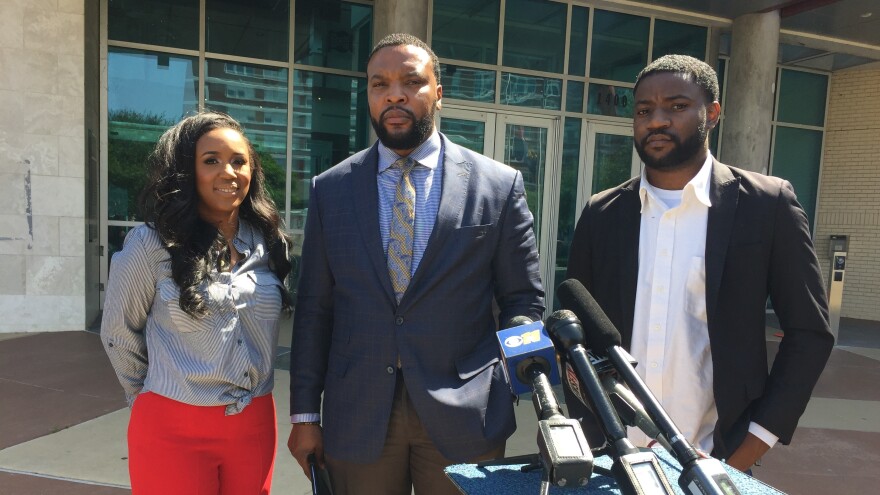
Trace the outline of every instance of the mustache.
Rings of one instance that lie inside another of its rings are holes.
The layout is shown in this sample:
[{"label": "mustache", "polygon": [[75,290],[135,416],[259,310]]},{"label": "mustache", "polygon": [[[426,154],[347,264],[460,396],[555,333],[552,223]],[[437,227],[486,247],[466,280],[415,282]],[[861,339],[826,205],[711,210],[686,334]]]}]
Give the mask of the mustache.
[{"label": "mustache", "polygon": [[417,120],[413,112],[405,108],[398,106],[393,106],[387,108],[383,110],[379,116],[379,121],[384,120],[386,114],[389,112],[394,110],[402,112],[406,114],[413,120]]},{"label": "mustache", "polygon": [[653,136],[657,135],[664,136],[668,138],[674,142],[679,143],[678,138],[675,134],[670,133],[663,129],[658,129],[648,133],[641,141],[642,145],[646,144],[648,139]]}]

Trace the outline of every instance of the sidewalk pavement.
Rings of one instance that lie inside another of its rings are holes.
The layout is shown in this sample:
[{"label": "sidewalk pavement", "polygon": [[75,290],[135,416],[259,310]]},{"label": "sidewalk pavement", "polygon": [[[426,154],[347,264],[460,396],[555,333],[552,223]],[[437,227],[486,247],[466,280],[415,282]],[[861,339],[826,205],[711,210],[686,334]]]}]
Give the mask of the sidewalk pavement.
[{"label": "sidewalk pavement", "polygon": [[[34,334],[0,334],[0,494],[7,495],[117,495],[130,494],[125,437],[129,414],[122,393],[96,334],[88,332],[58,332]],[[818,384],[791,446],[775,446],[766,457],[762,465],[754,470],[757,478],[791,494],[858,493],[880,485],[880,410],[880,323],[843,319],[839,342]],[[287,451],[286,440],[289,430],[287,415],[289,372],[288,348],[279,347],[279,368],[276,372],[275,398],[278,410],[279,443],[273,483],[273,494],[310,494],[308,483]],[[516,409],[518,430],[508,443],[507,455],[535,453],[536,420],[529,400],[521,400]],[[768,349],[771,360],[778,345],[777,329],[768,326]],[[289,342],[289,332],[279,341]]]}]

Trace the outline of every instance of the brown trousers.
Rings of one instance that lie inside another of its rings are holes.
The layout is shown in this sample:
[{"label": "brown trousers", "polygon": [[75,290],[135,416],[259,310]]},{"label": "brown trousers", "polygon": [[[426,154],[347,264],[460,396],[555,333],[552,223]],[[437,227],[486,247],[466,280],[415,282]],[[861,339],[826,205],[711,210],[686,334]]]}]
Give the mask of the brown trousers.
[{"label": "brown trousers", "polygon": [[[402,376],[398,372],[398,377],[386,441],[380,458],[375,462],[367,464],[347,462],[325,456],[326,463],[335,495],[410,495],[414,491],[416,495],[461,495],[459,489],[443,472],[444,467],[458,463],[443,456],[434,445],[420,421],[408,395]],[[500,447],[468,461],[475,462],[503,457],[505,448],[504,442]]]}]

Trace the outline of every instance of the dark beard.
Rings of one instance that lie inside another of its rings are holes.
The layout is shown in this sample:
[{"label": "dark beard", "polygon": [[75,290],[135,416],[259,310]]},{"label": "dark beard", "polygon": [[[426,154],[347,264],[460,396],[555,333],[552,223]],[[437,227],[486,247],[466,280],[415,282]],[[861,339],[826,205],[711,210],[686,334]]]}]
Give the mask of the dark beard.
[{"label": "dark beard", "polygon": [[406,113],[413,120],[414,124],[408,132],[402,135],[396,136],[391,135],[380,123],[371,116],[370,120],[379,140],[388,148],[394,150],[410,150],[415,148],[427,140],[433,131],[434,121],[434,108],[421,119],[416,119],[414,113],[401,107],[389,107],[380,114],[380,120],[390,109],[398,110]]},{"label": "dark beard", "polygon": [[[657,170],[674,170],[682,165],[697,154],[704,147],[708,133],[707,127],[705,122],[701,122],[695,132],[689,136],[682,142],[679,137],[665,132],[661,130],[651,133],[640,142],[634,142],[635,147],[638,154],[647,167]],[[671,151],[666,155],[658,159],[654,159],[645,152],[645,148],[647,139],[656,134],[664,135],[670,138],[675,145]]]}]

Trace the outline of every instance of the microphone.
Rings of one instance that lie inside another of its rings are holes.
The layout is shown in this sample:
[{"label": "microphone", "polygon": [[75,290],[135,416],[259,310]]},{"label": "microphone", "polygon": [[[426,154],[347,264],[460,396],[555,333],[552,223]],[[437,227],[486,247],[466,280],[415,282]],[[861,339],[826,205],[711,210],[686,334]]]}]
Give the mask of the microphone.
[{"label": "microphone", "polygon": [[[618,379],[616,369],[606,356],[596,355],[592,350],[587,349],[588,358],[596,370],[603,387],[608,395],[614,408],[624,425],[639,428],[649,437],[656,440],[668,450],[672,449],[643,406],[626,386]],[[589,409],[590,405],[573,369],[567,361],[564,365],[564,379],[570,390],[577,400]],[[636,362],[633,358],[631,363],[634,367]]]},{"label": "microphone", "polygon": [[653,452],[641,452],[627,439],[625,428],[618,417],[601,383],[596,370],[589,359],[584,344],[584,332],[580,322],[572,311],[560,310],[547,317],[546,328],[557,347],[564,351],[573,367],[579,381],[583,386],[591,408],[598,417],[600,426],[609,442],[613,459],[612,471],[623,495],[670,494],[674,493],[660,466],[659,461]]},{"label": "microphone", "polygon": [[546,334],[542,322],[533,322],[530,318],[523,316],[517,316],[507,321],[508,327],[496,333],[500,345],[503,367],[514,394],[519,395],[532,391],[531,386],[532,378],[526,372],[527,368],[536,363],[546,375],[551,385],[560,384],[560,378],[556,361],[556,353],[552,342]]},{"label": "microphone", "polygon": [[671,445],[670,452],[683,467],[678,483],[683,492],[694,495],[739,495],[740,493],[719,461],[713,458],[703,458],[677,427],[631,364],[632,358],[625,350],[620,347],[621,335],[586,288],[577,279],[568,279],[558,286],[557,296],[564,306],[571,308],[574,313],[583,319],[588,337],[594,349],[599,349],[605,352],[629,388],[644,406],[651,418]]},{"label": "microphone", "polygon": [[516,395],[528,391],[532,391],[532,400],[539,423],[538,436],[539,458],[544,474],[542,482],[549,490],[549,483],[565,487],[570,484],[587,485],[593,471],[593,458],[591,450],[578,421],[566,418],[562,413],[550,381],[559,382],[559,374],[556,365],[555,349],[541,322],[532,322],[526,317],[515,317],[507,323],[527,323],[497,332],[501,352],[503,368]]}]

